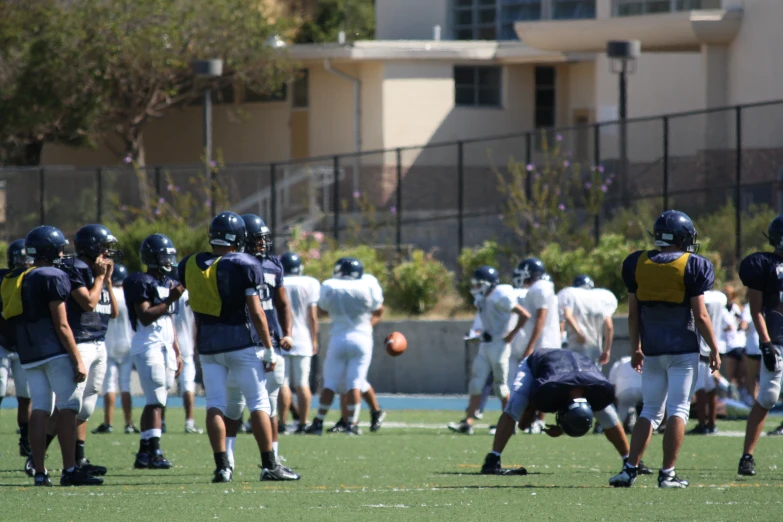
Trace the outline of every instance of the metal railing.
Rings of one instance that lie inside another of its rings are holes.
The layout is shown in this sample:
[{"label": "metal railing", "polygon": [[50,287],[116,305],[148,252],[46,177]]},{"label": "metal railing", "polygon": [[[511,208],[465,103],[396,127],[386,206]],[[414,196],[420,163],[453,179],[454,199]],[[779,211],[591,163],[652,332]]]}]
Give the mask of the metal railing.
[{"label": "metal railing", "polygon": [[[275,237],[284,243],[293,225],[328,234],[339,242],[359,233],[369,244],[414,245],[434,252],[448,265],[453,267],[462,248],[493,238],[513,245],[520,241],[501,220],[505,201],[498,189],[499,180],[508,174],[508,163],[543,164],[554,159],[546,153],[547,141],[555,139],[570,165],[598,166],[619,175],[607,190],[600,214],[580,224],[596,238],[624,212],[646,205],[659,211],[676,205],[696,218],[718,211],[729,203],[733,206],[732,232],[735,239],[733,254],[737,259],[743,254],[743,215],[756,204],[778,209],[783,205],[781,178],[783,174],[783,100],[625,120],[626,133],[617,121],[406,147],[259,164],[230,164],[216,168],[221,207],[257,213],[266,219]],[[126,222],[139,214],[137,209],[146,208],[151,219],[163,212],[179,212],[193,226],[203,225],[209,217],[209,191],[202,165],[161,165],[135,169],[128,166],[0,168],[0,198],[5,195],[4,239],[20,238],[32,227],[45,222],[55,224],[71,235],[86,222]],[[627,150],[627,158],[620,158],[620,149]],[[626,134],[625,148],[618,141]],[[179,208],[187,200],[188,212]]]}]

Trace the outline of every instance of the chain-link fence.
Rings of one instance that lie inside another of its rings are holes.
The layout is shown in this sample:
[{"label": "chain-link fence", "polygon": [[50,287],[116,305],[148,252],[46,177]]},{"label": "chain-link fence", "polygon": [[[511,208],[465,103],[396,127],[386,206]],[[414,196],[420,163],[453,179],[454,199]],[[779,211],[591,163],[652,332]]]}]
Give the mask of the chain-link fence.
[{"label": "chain-link fence", "polygon": [[601,208],[588,217],[583,208],[573,208],[577,225],[597,240],[607,224],[623,215],[642,215],[677,206],[696,219],[722,211],[731,213],[723,229],[733,248],[732,263],[742,256],[758,224],[752,221],[759,208],[783,212],[783,101],[708,110],[479,139],[265,164],[233,164],[206,169],[199,165],[150,166],[8,168],[0,168],[0,217],[4,239],[13,241],[40,223],[55,224],[71,236],[81,225],[91,222],[122,223],[140,216],[152,219],[164,212],[175,213],[193,227],[204,226],[215,209],[260,214],[268,223],[281,250],[294,226],[321,232],[341,243],[360,242],[397,250],[412,246],[433,251],[435,256],[454,269],[460,250],[492,238],[511,247],[525,239],[508,225],[508,195],[498,188],[513,181],[515,172],[523,172],[523,191],[530,195],[536,172],[556,162],[566,168],[612,172],[601,188],[605,194]]}]

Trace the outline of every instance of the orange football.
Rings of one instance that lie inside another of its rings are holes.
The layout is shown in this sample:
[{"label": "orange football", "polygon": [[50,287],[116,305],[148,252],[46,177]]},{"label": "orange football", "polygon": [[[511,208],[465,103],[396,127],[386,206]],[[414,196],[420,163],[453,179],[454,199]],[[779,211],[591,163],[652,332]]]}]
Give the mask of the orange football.
[{"label": "orange football", "polygon": [[407,348],[407,340],[403,334],[399,332],[393,332],[385,338],[385,344],[386,350],[389,355],[395,357],[401,355]]}]

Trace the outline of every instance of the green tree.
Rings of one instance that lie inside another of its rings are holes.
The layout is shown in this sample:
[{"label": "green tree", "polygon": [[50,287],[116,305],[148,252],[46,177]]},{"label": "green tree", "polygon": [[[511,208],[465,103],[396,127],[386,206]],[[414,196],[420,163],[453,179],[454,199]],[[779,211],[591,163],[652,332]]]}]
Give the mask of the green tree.
[{"label": "green tree", "polygon": [[304,21],[295,39],[296,43],[312,43],[337,42],[339,31],[345,31],[347,40],[352,41],[374,39],[375,29],[375,11],[374,0],[320,0],[316,6],[314,15]]}]

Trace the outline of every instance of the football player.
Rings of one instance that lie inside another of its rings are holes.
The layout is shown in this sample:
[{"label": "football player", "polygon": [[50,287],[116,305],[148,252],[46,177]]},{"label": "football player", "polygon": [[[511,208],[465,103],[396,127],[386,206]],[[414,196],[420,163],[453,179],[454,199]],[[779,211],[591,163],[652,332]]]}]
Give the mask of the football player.
[{"label": "football player", "polygon": [[523,308],[531,314],[531,320],[526,323],[525,330],[527,345],[522,357],[524,359],[530,356],[536,348],[561,348],[562,344],[561,338],[557,296],[554,291],[554,285],[547,275],[544,263],[536,258],[529,258],[520,262],[515,270],[513,283],[516,288],[529,288],[524,300]]},{"label": "football player", "polygon": [[106,473],[106,467],[91,464],[85,457],[85,442],[87,431],[87,422],[95,410],[98,398],[102,394],[107,365],[105,338],[110,319],[117,319],[119,308],[112,289],[113,258],[121,257],[121,253],[115,249],[118,241],[105,226],[94,224],[83,226],[77,231],[74,242],[77,257],[72,261],[63,264],[70,278],[71,294],[66,304],[69,324],[88,372],[81,409],[77,421],[76,459],[80,466],[87,469],[90,474],[100,476]]},{"label": "football player", "polygon": [[[698,425],[688,432],[689,435],[705,435],[717,433],[716,421],[718,400],[716,379],[709,367],[709,348],[702,338],[700,345],[700,359],[698,367],[698,377],[695,389],[695,405],[698,421]],[[723,330],[724,320],[729,313],[726,308],[727,298],[723,292],[713,290],[709,290],[704,293],[704,302],[710,317],[714,332],[719,332]],[[718,338],[719,353],[725,353],[725,340]]]},{"label": "football player", "polygon": [[194,416],[194,406],[196,386],[196,370],[194,354],[194,330],[195,320],[190,306],[188,290],[185,290],[179,300],[175,303],[173,317],[175,328],[177,332],[177,338],[183,362],[182,371],[179,375],[179,389],[182,396],[186,419],[185,434],[202,434],[203,430],[196,426]]},{"label": "football player", "polygon": [[196,330],[195,343],[202,371],[207,403],[207,429],[216,465],[213,483],[231,482],[233,475],[226,446],[227,377],[232,373],[250,412],[252,430],[261,455],[262,469],[261,480],[297,480],[299,476],[286,470],[276,460],[272,445],[269,396],[266,387],[266,372],[273,373],[276,360],[266,315],[261,306],[259,291],[265,284],[262,265],[252,256],[241,252],[246,240],[245,223],[237,213],[223,212],[213,218],[209,227],[209,240],[213,250],[186,257],[178,267],[179,278],[188,289],[191,308],[194,314]]},{"label": "football player", "polygon": [[24,267],[15,269],[4,278],[2,289],[5,318],[14,321],[18,352],[21,364],[26,371],[31,392],[32,410],[29,433],[34,463],[34,485],[39,486],[53,486],[44,462],[47,446],[55,437],[47,437],[47,424],[55,406],[59,412],[56,428],[61,449],[63,466],[60,484],[64,486],[98,485],[103,483],[103,478],[91,476],[86,467],[80,467],[75,457],[77,426],[77,415],[82,408],[83,390],[88,371],[77,346],[67,318],[66,303],[72,293],[68,275],[57,267],[62,263],[63,251],[68,242],[60,230],[49,226],[41,226],[31,230],[26,239],[26,253],[34,259],[34,266],[30,269]]},{"label": "football player", "polygon": [[614,388],[593,361],[581,354],[566,350],[538,348],[521,363],[513,385],[514,390],[498,422],[491,452],[486,456],[481,470],[481,474],[527,474],[525,467],[514,470],[502,470],[501,455],[513,433],[515,424],[524,430],[534,421],[537,412],[556,413],[556,425],[546,425],[544,432],[551,437],[558,437],[564,434],[573,437],[580,437],[588,433],[592,425],[593,415],[603,425],[606,438],[612,443],[624,461],[628,459],[628,442],[622,425],[612,404],[615,397]]},{"label": "football player", "polygon": [[685,488],[689,483],[675,474],[676,458],[682,443],[690,409],[690,399],[697,381],[701,334],[710,349],[709,362],[711,372],[720,368],[720,358],[717,342],[704,301],[704,292],[713,288],[714,270],[711,262],[697,255],[697,233],[690,218],[682,212],[671,210],[661,214],[654,223],[654,241],[659,250],[634,252],[625,259],[622,268],[622,275],[629,294],[629,325],[633,367],[642,372],[643,410],[633,432],[630,456],[622,471],[610,479],[610,486],[630,488],[639,472],[639,464],[652,432],[660,423],[666,410],[668,415],[663,444],[664,455],[662,468],[658,476],[658,487],[663,488]]},{"label": "football player", "polygon": [[[6,393],[9,373],[13,375],[18,406],[17,411],[17,422],[19,429],[19,449],[20,455],[28,458],[27,471],[32,472],[31,449],[28,434],[31,409],[30,392],[26,373],[16,352],[15,332],[12,323],[0,316],[0,404]],[[8,245],[7,254],[7,269],[0,270],[0,281],[12,270],[22,268],[29,268],[34,260],[26,254],[25,239],[17,239]]]},{"label": "football player", "polygon": [[[246,240],[245,251],[250,254],[260,263],[263,276],[263,284],[259,286],[258,291],[262,308],[266,316],[274,351],[276,355],[274,372],[266,376],[266,388],[269,395],[273,450],[277,459],[282,460],[279,455],[278,404],[278,395],[286,392],[290,401],[290,390],[285,386],[286,360],[281,354],[293,348],[291,307],[283,284],[283,268],[278,258],[269,254],[272,244],[269,229],[260,217],[252,214],[240,216],[245,224]],[[233,451],[236,441],[236,436],[241,426],[241,416],[245,405],[241,392],[231,372],[228,381],[228,404],[226,412],[226,424],[227,452],[233,468]]]},{"label": "football player", "polygon": [[569,342],[568,349],[581,353],[600,365],[606,364],[610,360],[614,329],[612,317],[617,310],[618,302],[612,291],[600,288],[596,289],[592,278],[587,275],[579,275],[574,280],[571,287],[563,288],[557,295],[558,303]]},{"label": "football player", "polygon": [[116,394],[119,388],[125,424],[125,434],[140,433],[133,423],[130,381],[132,368],[131,349],[133,331],[130,321],[123,288],[124,282],[128,275],[127,269],[124,265],[115,263],[111,277],[113,294],[118,305],[119,313],[117,318],[110,321],[106,334],[106,347],[108,356],[106,376],[104,380],[103,394],[104,406],[104,422],[91,432],[95,434],[110,433],[114,430],[112,424],[116,400]]},{"label": "football player", "polygon": [[[319,324],[317,314],[317,304],[320,297],[320,284],[317,279],[302,274],[302,261],[296,253],[286,251],[280,258],[284,273],[284,285],[288,294],[293,318],[293,348],[284,354],[287,359],[285,363],[289,385],[297,393],[300,421],[295,432],[303,435],[306,428],[306,421],[309,417],[309,408],[312,398],[309,384],[312,356],[318,352],[318,338]],[[284,424],[288,407],[281,407],[280,422]]]},{"label": "football player", "polygon": [[642,401],[642,379],[640,374],[631,366],[631,356],[625,356],[614,363],[611,368],[609,374],[608,379],[615,388],[615,403],[617,411],[626,433],[631,432],[636,422]]},{"label": "football player", "polygon": [[769,410],[775,405],[780,395],[783,372],[783,302],[783,216],[778,216],[769,224],[767,236],[770,244],[774,248],[774,252],[760,252],[749,255],[741,262],[739,274],[744,285],[748,287],[748,296],[751,312],[751,318],[759,337],[759,347],[762,359],[757,397],[748,417],[743,452],[738,469],[738,474],[749,476],[755,475],[755,464],[753,453]]},{"label": "football player", "polygon": [[[172,464],[163,454],[160,445],[162,433],[162,412],[167,402],[170,372],[179,375],[182,369],[182,361],[172,317],[173,306],[185,292],[183,286],[174,279],[173,269],[177,262],[177,252],[173,243],[166,235],[152,234],[143,241],[140,250],[141,263],[147,266],[147,272],[139,272],[129,275],[124,282],[124,293],[131,323],[135,333],[132,340],[131,354],[146,401],[141,420],[140,446],[134,464],[135,469],[170,469]],[[170,369],[171,361],[168,354],[172,349],[174,354],[177,366]]]},{"label": "football player", "polygon": [[474,297],[482,328],[479,350],[473,362],[469,388],[470,399],[466,412],[466,418],[457,423],[449,423],[448,428],[452,431],[469,435],[473,433],[473,425],[476,412],[479,408],[483,388],[491,372],[494,378],[495,393],[505,407],[508,400],[509,390],[507,382],[509,360],[511,352],[511,342],[530,317],[530,313],[518,303],[516,291],[510,285],[500,284],[497,270],[489,266],[481,266],[474,271],[471,280],[471,293]]},{"label": "football player", "polygon": [[323,370],[324,383],[318,413],[305,433],[321,435],[323,431],[323,421],[333,402],[335,391],[345,390],[347,396],[345,433],[356,436],[361,433],[357,424],[360,410],[360,397],[363,385],[367,382],[367,375],[372,358],[373,342],[372,334],[374,326],[380,321],[383,313],[383,293],[376,279],[363,278],[364,270],[361,262],[354,258],[343,258],[335,264],[332,278],[322,284],[318,307],[331,316],[330,339]]}]

